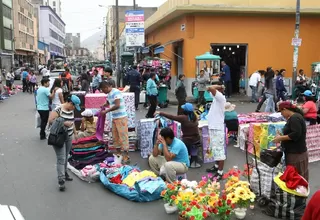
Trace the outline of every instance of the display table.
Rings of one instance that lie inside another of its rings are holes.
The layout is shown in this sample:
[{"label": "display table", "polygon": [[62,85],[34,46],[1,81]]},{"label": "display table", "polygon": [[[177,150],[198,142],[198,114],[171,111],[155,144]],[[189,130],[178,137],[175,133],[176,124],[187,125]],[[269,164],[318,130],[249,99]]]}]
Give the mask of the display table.
[{"label": "display table", "polygon": [[[86,94],[85,99],[85,108],[94,110],[98,109],[107,102],[107,95],[103,93],[89,93],[91,94]],[[135,128],[135,116],[134,93],[125,93],[124,91],[123,96],[125,103],[126,111],[128,115],[128,128]],[[105,131],[111,131],[112,123],[112,117],[111,113],[108,113],[106,118],[105,127]]]}]

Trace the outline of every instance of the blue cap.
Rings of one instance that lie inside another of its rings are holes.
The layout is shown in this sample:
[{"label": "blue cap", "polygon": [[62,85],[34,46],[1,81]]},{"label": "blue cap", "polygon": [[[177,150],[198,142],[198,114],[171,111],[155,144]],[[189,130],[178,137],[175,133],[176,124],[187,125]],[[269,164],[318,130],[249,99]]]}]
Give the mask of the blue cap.
[{"label": "blue cap", "polygon": [[313,95],[311,91],[309,90],[305,90],[307,91],[304,91],[303,95],[306,96],[311,97]]},{"label": "blue cap", "polygon": [[70,101],[71,99],[71,101],[75,107],[78,111],[82,111],[81,110],[80,106],[81,102],[79,97],[75,95],[72,95]]},{"label": "blue cap", "polygon": [[180,107],[185,111],[189,112],[193,112],[194,110],[193,105],[190,103],[186,103]]}]

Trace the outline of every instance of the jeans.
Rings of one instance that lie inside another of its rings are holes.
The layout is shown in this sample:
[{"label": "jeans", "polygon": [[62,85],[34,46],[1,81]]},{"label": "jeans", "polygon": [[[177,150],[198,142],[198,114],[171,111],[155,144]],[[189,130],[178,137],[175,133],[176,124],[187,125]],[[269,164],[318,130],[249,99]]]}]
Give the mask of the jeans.
[{"label": "jeans", "polygon": [[274,96],[271,94],[266,93],[265,95],[267,100],[266,109],[265,107],[265,112],[269,112],[274,113],[275,111],[275,107]]},{"label": "jeans", "polygon": [[252,91],[252,97],[251,101],[253,102],[257,102],[258,101],[257,94],[257,87],[255,86],[250,86],[250,87]]},{"label": "jeans", "polygon": [[138,86],[130,86],[130,90],[129,91],[134,93],[135,97],[135,107],[137,110],[139,105],[140,99],[140,87]]},{"label": "jeans", "polygon": [[277,91],[277,101],[280,101],[281,98],[282,101],[286,101],[286,97],[284,95],[285,92],[283,91]]},{"label": "jeans", "polygon": [[63,147],[59,146],[53,146],[54,150],[56,154],[57,162],[56,167],[57,165],[57,169],[58,181],[65,181],[65,174],[67,170],[68,157],[72,147],[72,136],[68,136]]},{"label": "jeans", "polygon": [[225,94],[228,99],[231,95],[232,91],[232,85],[231,81],[225,81],[224,85],[225,83]]},{"label": "jeans", "polygon": [[199,94],[198,101],[198,105],[205,105],[206,102],[204,96],[205,91],[199,91],[198,94]]},{"label": "jeans", "polygon": [[45,138],[46,137],[46,133],[45,132],[49,116],[49,110],[38,110],[39,116],[40,114],[41,121],[40,130],[41,128],[40,132],[40,136],[41,138]]},{"label": "jeans", "polygon": [[28,86],[28,82],[27,79],[23,79],[22,81],[23,87],[23,92],[27,92],[26,91],[28,92],[29,90]]},{"label": "jeans", "polygon": [[148,99],[150,103],[150,106],[148,110],[147,117],[149,118],[153,118],[154,116],[155,111],[156,113],[157,103],[157,96],[151,95],[147,97],[149,98]]}]

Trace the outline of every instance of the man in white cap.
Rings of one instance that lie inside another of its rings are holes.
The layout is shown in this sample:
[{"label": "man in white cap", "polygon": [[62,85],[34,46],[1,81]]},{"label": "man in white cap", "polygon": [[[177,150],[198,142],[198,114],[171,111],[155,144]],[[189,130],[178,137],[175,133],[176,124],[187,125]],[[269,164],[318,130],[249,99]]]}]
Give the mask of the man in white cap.
[{"label": "man in white cap", "polygon": [[88,109],[85,110],[85,111],[80,114],[83,116],[83,117],[81,121],[80,131],[78,133],[78,138],[81,138],[88,137],[92,136],[96,134],[96,121],[97,121],[94,117],[92,110]]}]

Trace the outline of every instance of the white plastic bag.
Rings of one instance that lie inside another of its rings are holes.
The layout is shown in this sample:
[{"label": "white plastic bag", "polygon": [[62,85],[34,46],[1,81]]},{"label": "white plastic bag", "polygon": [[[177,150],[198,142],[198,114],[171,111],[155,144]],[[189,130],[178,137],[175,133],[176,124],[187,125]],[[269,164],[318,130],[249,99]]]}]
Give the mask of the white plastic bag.
[{"label": "white plastic bag", "polygon": [[35,117],[35,128],[40,128],[41,126],[41,120],[40,116],[38,112],[36,112]]}]

